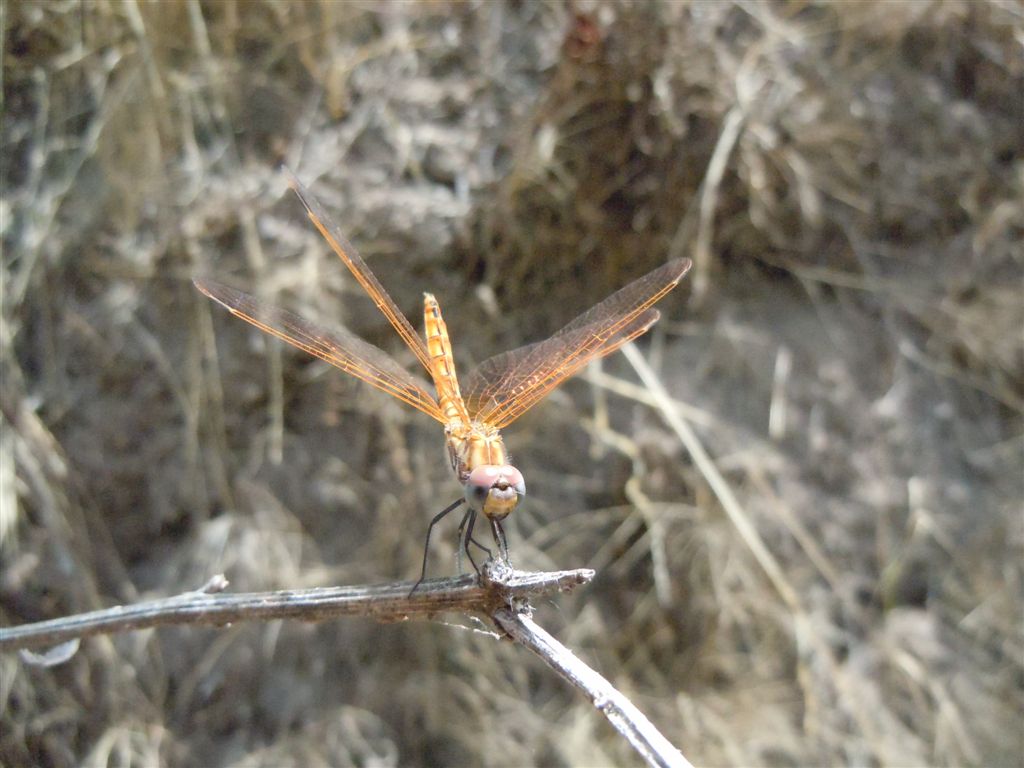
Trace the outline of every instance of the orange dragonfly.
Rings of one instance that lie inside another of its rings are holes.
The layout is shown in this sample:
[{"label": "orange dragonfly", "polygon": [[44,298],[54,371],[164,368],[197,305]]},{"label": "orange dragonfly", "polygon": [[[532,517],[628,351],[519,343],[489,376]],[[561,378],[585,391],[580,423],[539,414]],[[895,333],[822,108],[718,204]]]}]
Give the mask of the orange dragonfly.
[{"label": "orange dragonfly", "polygon": [[[269,305],[233,288],[208,280],[194,280],[200,291],[252,325],[407,403],[443,424],[449,461],[465,494],[431,520],[427,533],[427,548],[433,527],[446,515],[465,502],[468,506],[459,528],[459,556],[464,550],[478,571],[467,546],[471,542],[491,554],[471,536],[478,512],[488,519],[502,559],[508,560],[507,541],[501,523],[515,508],[525,492],[524,475],[510,463],[500,432],[581,368],[646,332],[661,316],[652,306],[674,288],[692,264],[688,259],[673,260],[633,282],[590,309],[549,338],[487,359],[471,372],[460,387],[446,325],[434,295],[424,294],[424,337],[420,337],[357,252],[308,191],[292,176],[289,181],[312,221],[430,375],[437,395],[385,352],[344,330],[327,330],[292,313]],[[426,550],[421,581],[426,569]]]}]

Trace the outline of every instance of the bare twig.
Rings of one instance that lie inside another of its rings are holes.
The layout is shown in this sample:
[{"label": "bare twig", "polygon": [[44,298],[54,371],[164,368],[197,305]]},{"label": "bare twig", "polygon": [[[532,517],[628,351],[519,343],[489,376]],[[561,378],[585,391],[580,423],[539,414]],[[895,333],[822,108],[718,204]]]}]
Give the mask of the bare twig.
[{"label": "bare twig", "polygon": [[501,608],[491,615],[496,624],[515,641],[531,650],[563,677],[586,694],[597,708],[651,766],[673,766],[677,768],[691,768],[691,764],[655,727],[632,703],[607,680],[576,657],[572,652],[534,622],[527,613]]},{"label": "bare twig", "polygon": [[613,725],[652,766],[690,767],[689,763],[625,696],[530,619],[529,599],[573,588],[594,578],[591,569],[550,572],[522,572],[493,561],[484,566],[482,580],[469,575],[423,582],[411,596],[409,582],[372,586],[337,587],[257,593],[223,594],[228,581],[218,574],[198,590],[165,599],[91,612],[12,628],[0,628],[0,651],[58,646],[55,660],[31,654],[22,656],[28,663],[45,664],[60,663],[73,655],[79,638],[100,634],[110,634],[163,625],[201,624],[218,626],[234,622],[288,618],[316,622],[349,615],[364,615],[388,622],[428,617],[445,611],[487,614],[509,638],[527,647],[588,696]]},{"label": "bare twig", "polygon": [[475,577],[467,575],[423,582],[410,597],[411,582],[382,585],[337,587],[255,593],[214,594],[207,588],[160,600],[110,608],[11,628],[0,628],[0,650],[47,647],[73,639],[99,634],[110,634],[163,625],[222,625],[234,622],[288,618],[310,621],[321,621],[343,616],[362,615],[388,621],[424,618],[446,611],[491,613],[498,608],[525,601],[532,597],[570,589],[591,579],[594,572],[588,569],[536,573],[494,569],[485,585],[480,585]]}]

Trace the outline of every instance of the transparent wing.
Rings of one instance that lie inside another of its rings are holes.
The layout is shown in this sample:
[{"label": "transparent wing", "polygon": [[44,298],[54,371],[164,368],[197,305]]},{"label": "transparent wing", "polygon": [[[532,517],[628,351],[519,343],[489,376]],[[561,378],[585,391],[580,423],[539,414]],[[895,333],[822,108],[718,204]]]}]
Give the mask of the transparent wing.
[{"label": "transparent wing", "polygon": [[547,340],[504,353],[486,360],[469,374],[462,389],[471,417],[499,428],[507,426],[561,383],[591,361],[611,353],[628,341],[644,333],[660,316],[651,307],[678,284],[692,264],[687,258],[669,263],[636,280],[581,315]]},{"label": "transparent wing", "polygon": [[441,422],[445,421],[437,402],[423,383],[410,374],[382,350],[341,329],[327,330],[297,315],[269,304],[228,286],[210,280],[195,280],[194,284],[203,293],[225,307],[234,315],[270,334],[405,402]]},{"label": "transparent wing", "polygon": [[367,293],[382,312],[428,372],[430,371],[430,358],[424,339],[420,336],[383,287],[354,247],[342,234],[340,228],[331,221],[319,203],[294,175],[288,172],[290,185],[306,209],[308,216]]}]

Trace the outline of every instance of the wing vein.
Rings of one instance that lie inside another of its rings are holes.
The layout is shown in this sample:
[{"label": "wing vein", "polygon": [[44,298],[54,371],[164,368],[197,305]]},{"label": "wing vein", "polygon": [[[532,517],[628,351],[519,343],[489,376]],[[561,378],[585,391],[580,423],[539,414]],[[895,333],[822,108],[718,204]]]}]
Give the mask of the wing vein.
[{"label": "wing vein", "polygon": [[342,234],[340,229],[328,216],[321,205],[303,185],[289,171],[289,183],[304,206],[310,219],[363,288],[427,371],[431,371],[429,354],[425,343],[370,269],[356,249]]},{"label": "wing vein", "polygon": [[274,336],[399,399],[443,423],[444,417],[436,400],[420,382],[383,351],[346,331],[325,329],[299,316],[268,304],[228,286],[207,280],[195,280],[195,284],[200,291],[226,308],[233,314],[264,332]]},{"label": "wing vein", "polygon": [[690,266],[689,260],[682,259],[668,263],[629,284],[575,319],[547,340],[501,354],[483,362],[470,374],[463,389],[472,416],[499,428],[508,425],[566,379],[573,375],[592,360],[609,354],[650,328],[660,315],[651,307],[677,285]]}]

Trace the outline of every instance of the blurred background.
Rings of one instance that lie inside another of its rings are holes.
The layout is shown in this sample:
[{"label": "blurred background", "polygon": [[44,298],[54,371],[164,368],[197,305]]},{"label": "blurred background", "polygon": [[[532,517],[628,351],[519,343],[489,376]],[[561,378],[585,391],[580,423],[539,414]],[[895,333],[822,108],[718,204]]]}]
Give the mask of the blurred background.
[{"label": "blurred background", "polygon": [[[505,432],[530,494],[508,526],[515,565],[533,569],[595,567],[589,587],[538,607],[538,620],[620,687],[697,765],[1021,765],[1024,698],[1024,301],[1024,9],[1014,0],[871,2],[294,2],[51,2],[2,4],[2,378],[0,393],[0,622],[12,625],[187,591],[224,571],[236,591],[415,579],[427,520],[460,493],[447,465],[440,428],[428,418],[232,318],[192,288],[193,276],[210,275],[324,323],[342,324],[409,363],[414,361],[301,211],[280,168],[290,166],[340,224],[418,329],[423,290],[439,296],[463,371],[496,352],[541,339],[617,288],[673,257],[692,257],[695,269],[660,306],[664,319],[637,346],[711,462],[700,464],[621,353],[562,388]],[[156,630],[87,641],[68,664],[43,670],[0,656],[0,763],[7,765],[633,765],[638,760],[588,704],[522,650],[482,634],[468,617],[386,626],[366,620]],[[454,573],[454,521],[434,538],[431,573]]]}]

